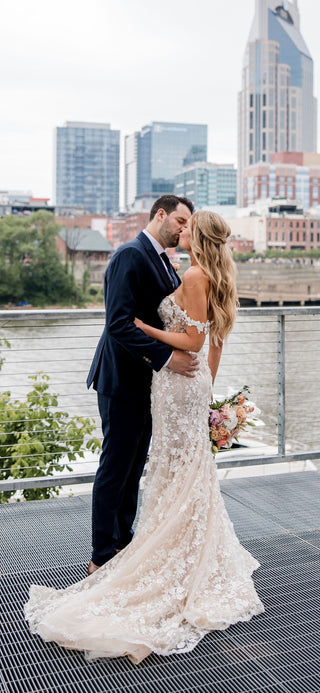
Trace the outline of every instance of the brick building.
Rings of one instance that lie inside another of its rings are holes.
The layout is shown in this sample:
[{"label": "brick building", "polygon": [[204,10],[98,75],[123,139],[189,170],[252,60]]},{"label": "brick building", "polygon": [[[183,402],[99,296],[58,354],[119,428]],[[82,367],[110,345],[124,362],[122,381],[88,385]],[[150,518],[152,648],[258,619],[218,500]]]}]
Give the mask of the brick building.
[{"label": "brick building", "polygon": [[320,217],[307,217],[300,215],[294,215],[282,216],[278,215],[267,218],[266,222],[267,246],[268,249],[299,250],[303,250],[307,251],[314,248],[320,248]]},{"label": "brick building", "polygon": [[305,210],[320,205],[320,154],[297,152],[280,152],[272,156],[272,164],[260,162],[244,169],[243,176],[243,203],[244,207],[254,204],[256,200],[276,197],[299,201]]},{"label": "brick building", "polygon": [[139,212],[131,214],[120,215],[110,220],[112,239],[115,248],[119,247],[122,244],[134,239],[140,231],[146,227],[149,221],[149,212]]},{"label": "brick building", "polygon": [[254,244],[253,240],[250,240],[241,236],[231,235],[228,239],[228,244],[232,251],[241,253],[254,252]]}]

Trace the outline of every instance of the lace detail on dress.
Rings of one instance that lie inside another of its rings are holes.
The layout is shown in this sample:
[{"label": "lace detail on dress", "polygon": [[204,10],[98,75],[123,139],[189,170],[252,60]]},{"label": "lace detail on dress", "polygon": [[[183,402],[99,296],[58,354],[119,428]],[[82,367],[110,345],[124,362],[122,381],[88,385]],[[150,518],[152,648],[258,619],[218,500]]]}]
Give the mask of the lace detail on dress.
[{"label": "lace detail on dress", "polygon": [[[251,573],[260,565],[239,543],[227,514],[220,491],[208,434],[208,404],[211,392],[211,376],[204,350],[198,352],[200,368],[194,378],[186,378],[165,367],[153,374],[152,391],[153,436],[140,516],[134,538],[126,548],[92,575],[64,590],[32,586],[25,611],[31,630],[45,639],[73,649],[84,650],[88,658],[129,656],[136,664],[153,651],[162,655],[191,651],[208,631],[227,628],[230,624],[247,620],[264,610],[253,584]],[[161,303],[159,311],[167,330],[185,331],[187,316],[168,296]]]},{"label": "lace detail on dress", "polygon": [[[190,326],[196,326],[198,333],[205,332],[205,334],[209,334],[210,325],[210,321],[203,322],[195,320],[188,316],[186,310],[181,308],[176,302],[174,294],[172,294],[164,298],[159,307],[158,311],[167,331],[184,332],[187,325]],[[173,329],[172,322],[176,317],[180,329]]]}]

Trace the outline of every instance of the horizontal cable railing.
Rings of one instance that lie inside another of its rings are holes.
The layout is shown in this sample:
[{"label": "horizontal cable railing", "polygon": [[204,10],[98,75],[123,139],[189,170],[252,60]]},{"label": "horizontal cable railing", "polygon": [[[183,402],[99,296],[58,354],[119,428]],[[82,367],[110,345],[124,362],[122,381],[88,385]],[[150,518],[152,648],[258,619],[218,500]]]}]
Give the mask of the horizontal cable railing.
[{"label": "horizontal cable railing", "polygon": [[[104,309],[0,311],[0,337],[2,365],[0,376],[0,492],[93,482],[99,455],[96,443],[102,439],[95,391],[86,389],[86,376],[104,324]],[[320,427],[320,307],[286,307],[241,308],[233,331],[225,345],[215,384],[215,393],[225,398],[229,389],[235,391],[248,384],[251,398],[261,410],[261,423],[240,438],[241,446],[230,453],[219,452],[216,459],[220,468],[238,467],[287,461],[320,459],[319,431]],[[90,421],[91,430],[82,434],[83,442],[77,450],[78,432],[71,424],[75,416]],[[46,374],[50,380],[44,381],[40,375],[33,377],[40,373]],[[86,447],[94,437],[96,447]]]}]

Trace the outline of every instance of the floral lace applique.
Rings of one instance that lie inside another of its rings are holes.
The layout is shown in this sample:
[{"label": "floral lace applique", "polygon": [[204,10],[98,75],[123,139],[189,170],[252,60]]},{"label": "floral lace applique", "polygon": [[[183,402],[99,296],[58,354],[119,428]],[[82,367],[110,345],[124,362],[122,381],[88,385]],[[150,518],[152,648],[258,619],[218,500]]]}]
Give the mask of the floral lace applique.
[{"label": "floral lace applique", "polygon": [[[159,314],[163,321],[167,331],[176,331],[182,332],[185,331],[186,326],[195,326],[198,332],[198,333],[205,332],[205,334],[209,334],[210,325],[210,321],[203,322],[195,320],[188,316],[186,310],[181,308],[176,302],[174,294],[171,294],[163,299],[158,310]],[[173,330],[171,322],[172,318],[176,318],[178,321],[180,329],[179,330],[175,329]]]},{"label": "floral lace applique", "polygon": [[[92,575],[64,590],[33,586],[24,612],[32,630],[44,639],[73,649],[84,650],[88,658],[129,656],[136,664],[153,651],[162,655],[191,651],[208,631],[227,628],[230,624],[247,620],[264,610],[253,584],[251,573],[260,565],[239,543],[225,508],[218,481],[208,433],[208,404],[211,393],[211,376],[205,352],[202,348],[198,353],[199,369],[194,378],[187,378],[166,367],[153,374],[152,393],[153,435],[140,515],[134,538],[127,547]],[[189,318],[170,296],[162,301],[158,311],[167,329],[184,332]],[[207,325],[193,321],[201,332]]]}]

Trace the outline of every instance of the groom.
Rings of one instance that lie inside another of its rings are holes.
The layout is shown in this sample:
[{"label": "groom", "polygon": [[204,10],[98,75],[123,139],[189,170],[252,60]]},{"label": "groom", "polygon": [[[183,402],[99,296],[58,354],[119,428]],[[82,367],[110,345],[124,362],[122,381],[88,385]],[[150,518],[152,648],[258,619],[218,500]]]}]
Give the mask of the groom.
[{"label": "groom", "polygon": [[178,246],[180,233],[185,227],[193,211],[191,200],[165,194],[154,203],[147,228],[132,241],[119,248],[108,265],[105,276],[105,290],[106,324],[92,363],[87,381],[88,388],[92,383],[97,392],[99,410],[102,422],[103,440],[100,462],[95,478],[92,501],[92,537],[93,553],[88,569],[88,575],[105,563],[130,542],[133,536],[132,525],[136,514],[139,483],[147,455],[151,434],[150,392],[152,371],[167,366],[179,374],[193,378],[199,365],[196,356],[177,350],[146,336],[133,322],[135,317],[158,328],[163,328],[157,309],[163,298],[178,287],[180,280],[163,249]]}]

